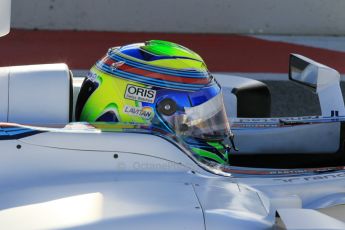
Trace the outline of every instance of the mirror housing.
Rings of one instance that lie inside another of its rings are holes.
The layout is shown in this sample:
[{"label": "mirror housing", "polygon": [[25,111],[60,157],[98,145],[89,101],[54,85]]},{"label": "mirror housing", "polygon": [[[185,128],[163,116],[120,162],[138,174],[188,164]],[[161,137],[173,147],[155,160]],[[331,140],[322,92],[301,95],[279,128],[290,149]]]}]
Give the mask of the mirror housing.
[{"label": "mirror housing", "polygon": [[302,58],[298,55],[291,54],[290,56],[289,67],[289,78],[290,80],[304,85],[309,87],[314,91],[316,91],[317,85],[317,80],[318,70],[317,66],[313,65],[309,62],[303,58]]},{"label": "mirror housing", "polygon": [[295,82],[304,86],[306,86],[314,92],[318,94],[320,104],[322,113],[322,116],[328,117],[329,116],[345,116],[345,111],[344,102],[340,86],[340,74],[335,70],[331,68],[301,55],[295,54],[290,54],[289,71],[289,80]]},{"label": "mirror housing", "polygon": [[10,29],[11,8],[11,0],[1,0],[0,3],[0,37],[3,36],[4,36],[9,33]]}]

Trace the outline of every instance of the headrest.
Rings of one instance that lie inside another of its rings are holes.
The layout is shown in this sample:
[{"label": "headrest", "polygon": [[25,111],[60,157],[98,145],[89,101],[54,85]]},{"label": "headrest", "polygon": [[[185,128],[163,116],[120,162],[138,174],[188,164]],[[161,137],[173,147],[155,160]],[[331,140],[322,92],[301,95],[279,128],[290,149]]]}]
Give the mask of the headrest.
[{"label": "headrest", "polygon": [[0,121],[23,124],[38,125],[42,125],[67,124],[71,119],[71,108],[72,88],[71,84],[72,80],[70,72],[66,64],[49,64],[47,65],[36,65],[24,66],[6,67],[0,68]]}]

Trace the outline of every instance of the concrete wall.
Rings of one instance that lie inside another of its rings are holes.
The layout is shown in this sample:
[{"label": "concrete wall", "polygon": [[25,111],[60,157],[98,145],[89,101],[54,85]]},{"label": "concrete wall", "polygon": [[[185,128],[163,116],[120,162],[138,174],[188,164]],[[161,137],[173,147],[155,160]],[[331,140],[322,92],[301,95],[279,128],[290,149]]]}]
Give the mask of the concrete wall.
[{"label": "concrete wall", "polygon": [[345,0],[339,0],[144,0],[12,0],[12,25],[17,28],[64,29],[114,31],[174,32],[215,33],[295,34],[312,35],[345,35]]}]

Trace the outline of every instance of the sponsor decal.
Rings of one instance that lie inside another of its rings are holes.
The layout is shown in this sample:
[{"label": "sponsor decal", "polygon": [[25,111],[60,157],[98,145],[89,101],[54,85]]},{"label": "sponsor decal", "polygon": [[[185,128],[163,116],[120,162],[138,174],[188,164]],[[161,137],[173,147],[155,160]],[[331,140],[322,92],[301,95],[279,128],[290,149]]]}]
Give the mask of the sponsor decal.
[{"label": "sponsor decal", "polygon": [[152,89],[146,88],[128,84],[126,89],[125,96],[126,99],[129,99],[137,101],[150,103],[154,103],[156,95],[156,91]]},{"label": "sponsor decal", "polygon": [[285,178],[277,178],[273,180],[284,182],[286,183],[303,182],[313,182],[323,180],[328,180],[340,178],[345,178],[345,172],[341,172],[343,173],[337,173],[325,175],[318,175],[301,177]]},{"label": "sponsor decal", "polygon": [[150,107],[135,107],[127,105],[126,105],[123,110],[123,112],[129,115],[140,117],[147,120],[153,119],[152,118],[154,114],[153,109]]}]

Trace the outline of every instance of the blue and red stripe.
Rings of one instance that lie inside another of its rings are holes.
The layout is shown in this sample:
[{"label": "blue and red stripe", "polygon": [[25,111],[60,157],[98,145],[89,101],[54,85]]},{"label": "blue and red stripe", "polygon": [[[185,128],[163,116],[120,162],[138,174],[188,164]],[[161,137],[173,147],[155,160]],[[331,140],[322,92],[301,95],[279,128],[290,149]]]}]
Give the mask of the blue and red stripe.
[{"label": "blue and red stripe", "polygon": [[178,70],[149,65],[143,63],[128,59],[122,56],[116,54],[111,50],[107,53],[109,54],[96,63],[96,68],[102,71],[115,76],[129,80],[135,81],[154,86],[166,88],[186,90],[191,91],[199,90],[205,86],[213,85],[215,83],[210,76],[209,72],[205,71],[199,71],[192,69],[182,70]]},{"label": "blue and red stripe", "polygon": [[[176,82],[190,84],[199,84],[206,85],[210,82],[210,78],[200,78],[182,77],[174,75],[169,74],[165,74],[153,71],[151,71],[144,69],[134,67],[124,63],[124,64],[118,67],[117,69],[123,71],[125,71],[134,74],[150,77],[156,79],[172,82]],[[102,61],[110,67],[115,63],[117,62],[109,58],[104,58]]]},{"label": "blue and red stripe", "polygon": [[[97,62],[96,67],[98,69],[111,75],[136,82],[141,82],[141,83],[150,85],[164,88],[179,89],[183,90],[192,91],[199,90],[205,86],[206,85],[198,84],[190,84],[175,82],[168,82],[164,80],[158,79],[154,79],[148,76],[144,76],[136,74],[131,73],[117,69],[113,68],[109,66],[103,62]],[[212,81],[211,83],[207,84],[208,85],[213,85]]]}]

